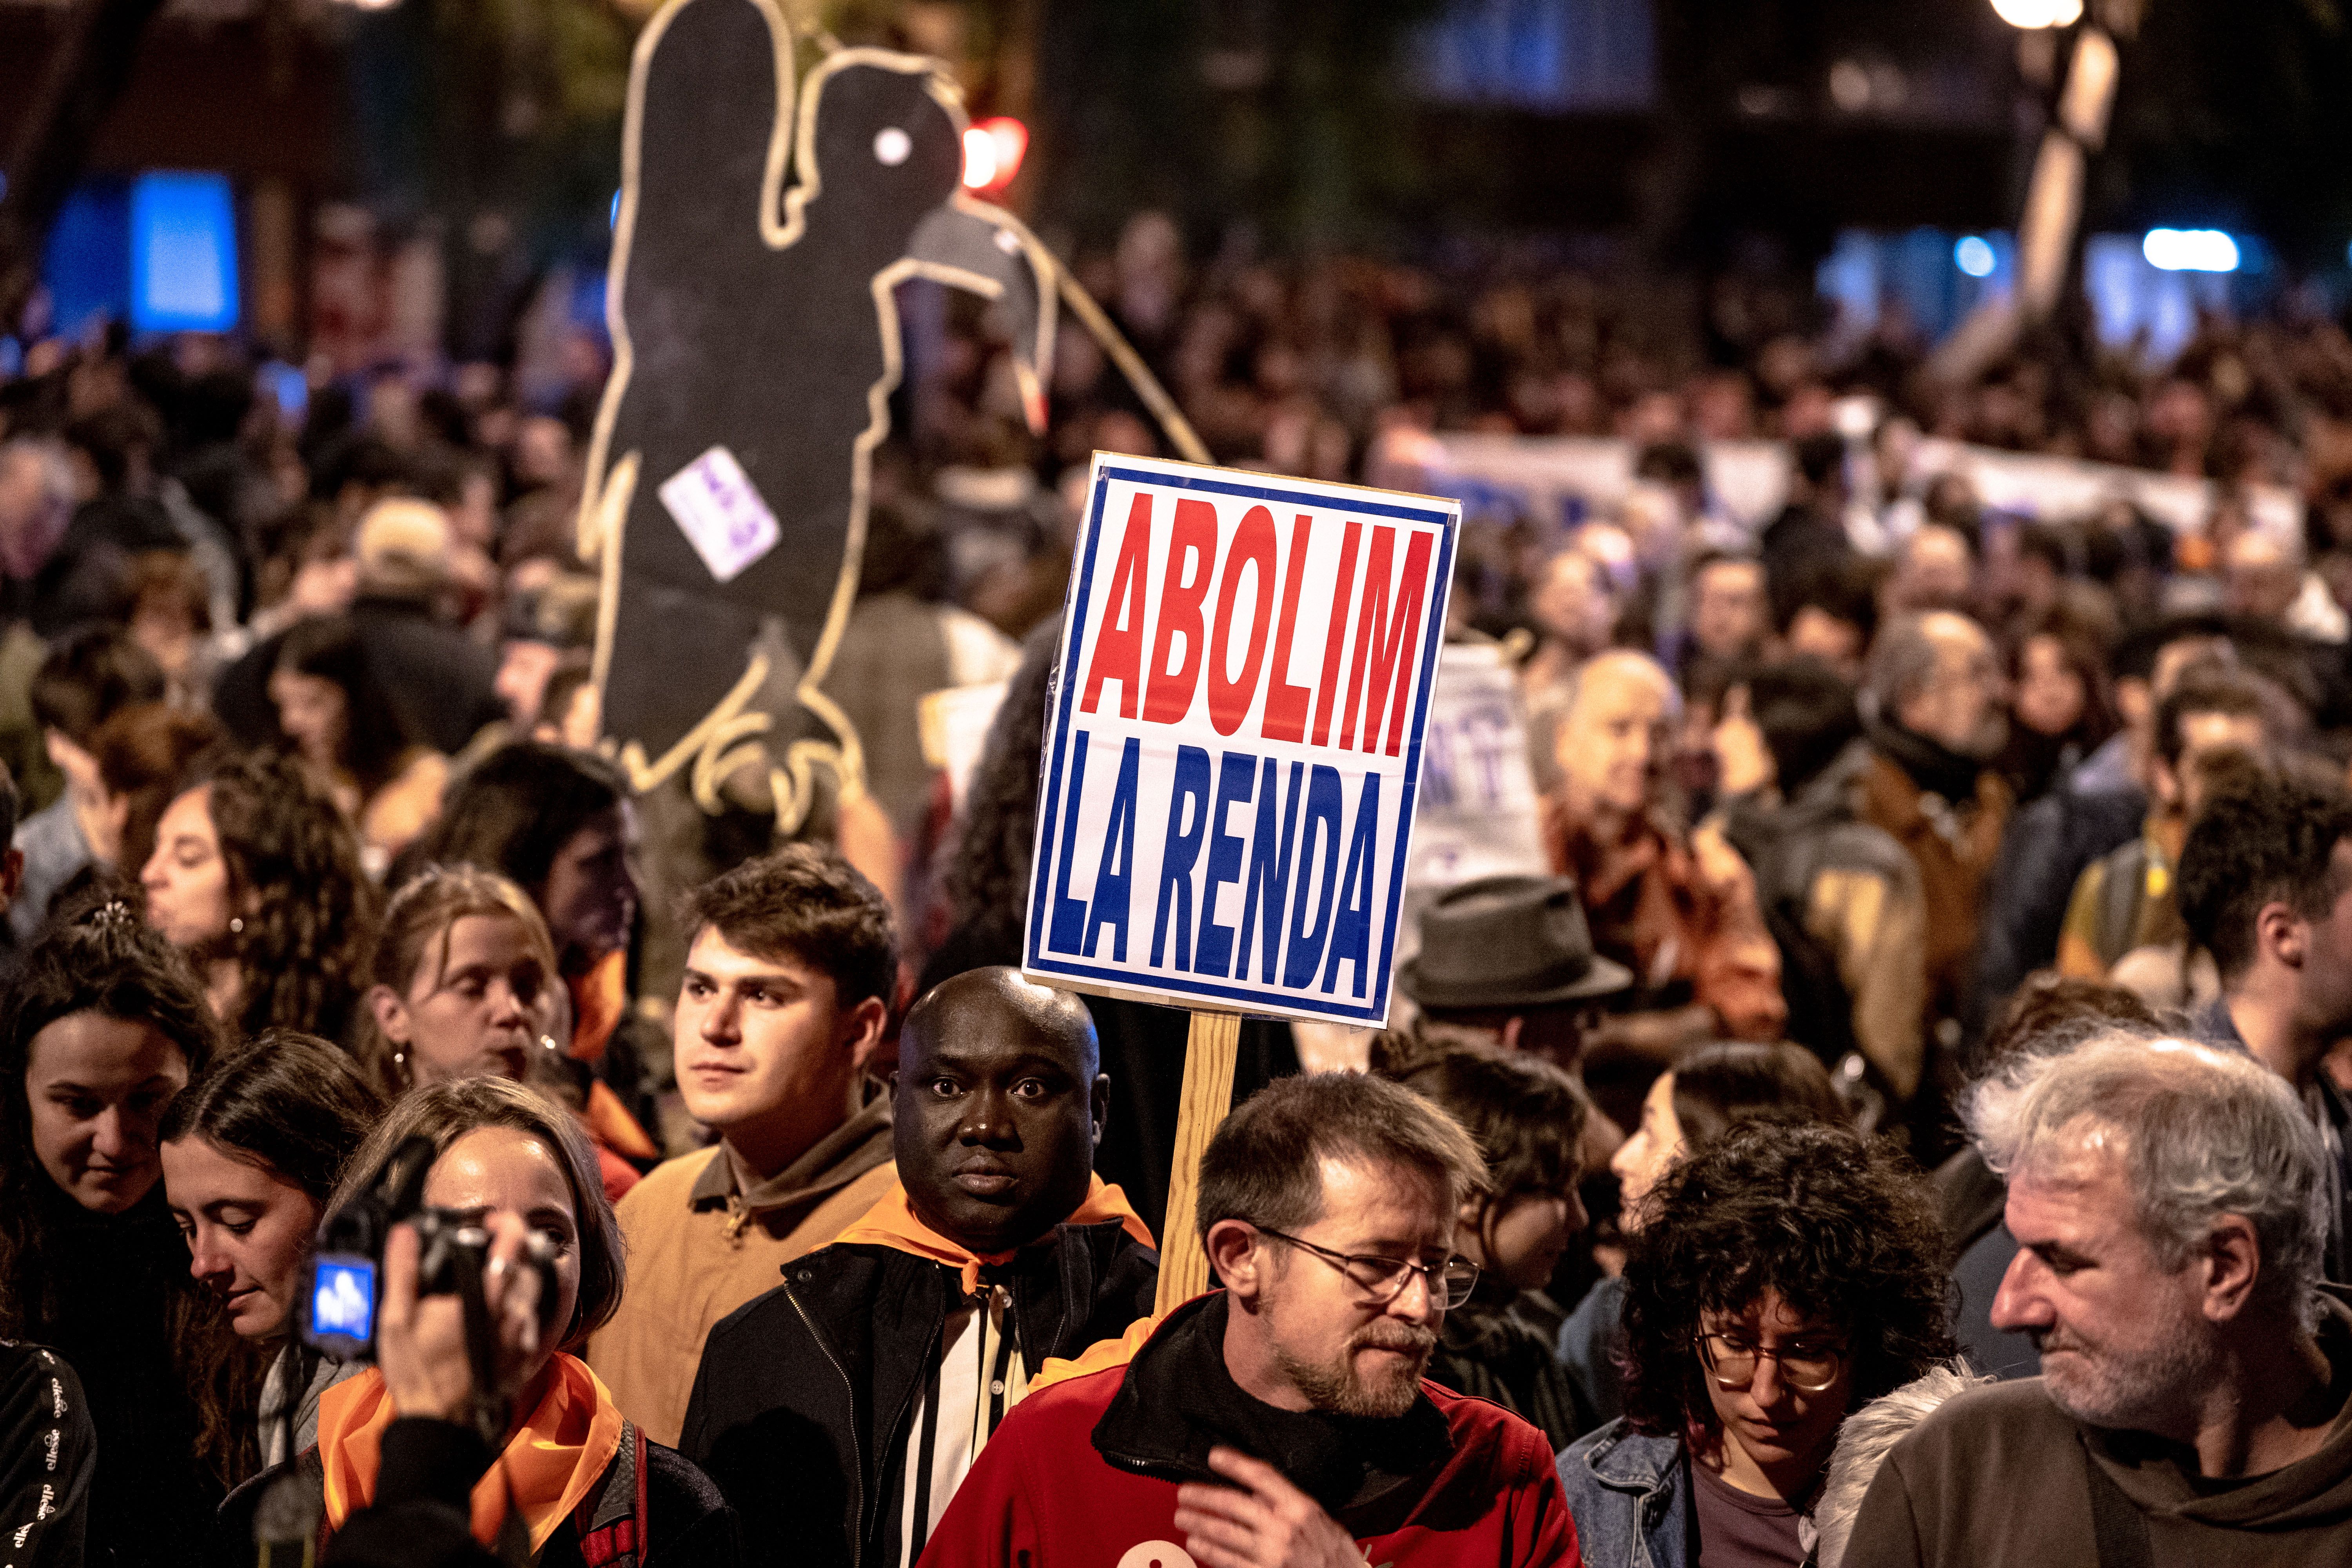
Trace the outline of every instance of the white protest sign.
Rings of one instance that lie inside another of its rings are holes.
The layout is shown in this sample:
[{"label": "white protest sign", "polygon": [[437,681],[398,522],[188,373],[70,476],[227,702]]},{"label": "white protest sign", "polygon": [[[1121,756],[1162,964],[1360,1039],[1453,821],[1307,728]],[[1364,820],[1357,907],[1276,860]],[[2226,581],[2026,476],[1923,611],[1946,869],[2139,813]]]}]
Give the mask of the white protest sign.
[{"label": "white protest sign", "polygon": [[1464,644],[1444,648],[1434,687],[1408,882],[1407,909],[1413,915],[1440,891],[1470,880],[1504,874],[1544,875],[1549,871],[1540,837],[1539,810],[1514,673],[1494,644]]},{"label": "white protest sign", "polygon": [[983,757],[989,732],[1010,683],[999,680],[945,689],[925,694],[919,703],[919,733],[925,763],[944,770],[949,777],[952,809],[961,811],[971,775]]},{"label": "white protest sign", "polygon": [[1024,971],[1041,981],[1177,1005],[1381,1026],[1385,1021],[1423,749],[1460,520],[1458,502],[1097,453],[1090,475],[1042,759],[1043,790],[1024,943]]}]

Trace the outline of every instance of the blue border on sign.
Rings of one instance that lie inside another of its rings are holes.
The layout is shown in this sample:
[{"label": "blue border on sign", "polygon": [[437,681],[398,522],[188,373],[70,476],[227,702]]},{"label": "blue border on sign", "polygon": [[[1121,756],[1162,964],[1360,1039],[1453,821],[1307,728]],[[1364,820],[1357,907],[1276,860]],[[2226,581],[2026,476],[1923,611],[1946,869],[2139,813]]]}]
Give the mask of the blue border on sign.
[{"label": "blue border on sign", "polygon": [[[1374,1020],[1385,1016],[1427,718],[1446,616],[1431,616],[1424,637],[1419,689],[1402,776],[1398,835],[1376,984],[1370,1003],[1359,1006],[1329,1003],[1173,975],[1140,974],[1044,956],[1043,925],[1058,847],[1055,830],[1072,710],[1078,684],[1076,666],[1093,582],[1109,482],[1113,479],[1293,504],[1307,500],[1328,510],[1331,497],[1323,492],[1190,474],[1176,475],[1106,465],[1097,470],[1081,558],[1074,572],[1058,661],[1058,689],[1051,729],[1052,756],[1045,779],[1039,836],[1034,851],[1034,895],[1024,952],[1024,966],[1033,971],[1089,980],[1134,991],[1159,991],[1249,1005],[1272,1003],[1339,1019]],[[1349,502],[1350,515],[1391,518],[1436,527],[1440,541],[1435,579],[1441,599],[1450,594],[1455,513],[1383,501]]]}]

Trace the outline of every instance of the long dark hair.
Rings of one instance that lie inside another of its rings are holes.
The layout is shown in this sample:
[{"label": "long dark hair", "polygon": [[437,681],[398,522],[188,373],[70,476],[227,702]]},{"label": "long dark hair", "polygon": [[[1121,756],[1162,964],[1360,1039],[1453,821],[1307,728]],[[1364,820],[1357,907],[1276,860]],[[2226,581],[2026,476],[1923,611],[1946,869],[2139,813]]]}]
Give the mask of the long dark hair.
[{"label": "long dark hair", "polygon": [[395,888],[425,866],[468,864],[500,873],[523,889],[536,902],[543,899],[551,865],[563,847],[595,817],[615,810],[628,796],[628,784],[617,768],[600,758],[557,745],[524,741],[491,752],[451,784],[436,825],[402,859],[402,868],[391,880]]},{"label": "long dark hair", "polygon": [[[341,763],[351,774],[365,801],[395,778],[417,742],[374,673],[359,632],[347,616],[311,618],[295,625],[280,645],[275,668],[280,670],[327,680],[340,689],[345,699],[345,730]],[[291,745],[281,731],[280,744]]]},{"label": "long dark hair", "polygon": [[[354,1152],[383,1112],[383,1102],[343,1050],[317,1037],[274,1029],[222,1055],[171,1102],[160,1128],[161,1142],[198,1137],[226,1154],[265,1168],[299,1188],[324,1212]],[[257,1468],[257,1399],[269,1352],[238,1337],[217,1302],[194,1290],[174,1296],[171,1323],[174,1347],[198,1411],[197,1456],[225,1485],[234,1485]]]},{"label": "long dark hair", "polygon": [[951,914],[959,925],[987,926],[1017,949],[1036,828],[1039,786],[1038,763],[1059,642],[1059,616],[1033,631],[1024,644],[1023,658],[991,725],[982,761],[971,778],[960,831],[943,879]]},{"label": "long dark hair", "polygon": [[291,756],[264,752],[234,757],[215,767],[209,774],[209,814],[227,870],[231,909],[253,910],[226,942],[242,976],[237,1031],[249,1037],[271,1028],[291,1029],[340,1040],[347,1034],[375,912],[373,889],[362,872],[356,833],[305,767]]},{"label": "long dark hair", "polygon": [[1790,1043],[1714,1042],[1693,1047],[1673,1064],[1673,1107],[1687,1146],[1693,1150],[1713,1141],[1738,1122],[1763,1118],[1843,1126],[1851,1124],[1826,1069],[1814,1054]]},{"label": "long dark hair", "polygon": [[342,1048],[313,1035],[273,1029],[223,1054],[171,1102],[162,1123],[160,1138],[169,1143],[194,1135],[237,1159],[267,1167],[324,1207],[341,1180],[352,1154],[383,1111],[383,1100]]},{"label": "long dark hair", "polygon": [[1738,1124],[1672,1167],[1644,1201],[1642,1225],[1629,1240],[1621,1363],[1626,1418],[1637,1431],[1668,1436],[1717,1426],[1695,1344],[1704,1313],[1738,1311],[1772,1289],[1794,1310],[1835,1323],[1847,1334],[1851,1410],[1906,1384],[1956,1352],[1948,1326],[1942,1226],[1924,1181],[1888,1150],[1841,1129],[1762,1121]]},{"label": "long dark hair", "polygon": [[64,920],[30,951],[0,1006],[0,1338],[40,1340],[56,1311],[55,1270],[48,1266],[43,1190],[54,1185],[34,1152],[26,1080],[33,1041],[49,1024],[87,1011],[152,1026],[179,1048],[192,1078],[205,1069],[220,1046],[219,1027],[190,964],[161,935],[145,927],[125,901],[110,900]]}]

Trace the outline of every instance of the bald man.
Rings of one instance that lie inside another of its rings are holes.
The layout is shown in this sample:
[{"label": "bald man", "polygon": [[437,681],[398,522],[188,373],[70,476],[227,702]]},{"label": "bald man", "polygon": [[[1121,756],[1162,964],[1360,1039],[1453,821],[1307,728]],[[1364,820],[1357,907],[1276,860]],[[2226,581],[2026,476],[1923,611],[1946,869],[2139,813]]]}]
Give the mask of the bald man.
[{"label": "bald man", "polygon": [[1636,984],[1586,1041],[1584,1069],[1588,1085],[1612,1119],[1631,1126],[1650,1078],[1689,1044],[1713,1037],[1777,1039],[1785,1021],[1780,955],[1759,909],[1751,870],[1716,828],[1685,834],[1662,808],[1664,763],[1681,711],[1678,693],[1664,668],[1643,654],[1614,649],[1583,664],[1567,700],[1556,743],[1560,782],[1545,801],[1543,828],[1554,871],[1575,879],[1596,952],[1633,972]]},{"label": "bald man", "polygon": [[1118,1191],[1092,1173],[1110,1091],[1088,1013],[1076,998],[999,967],[971,971],[934,986],[906,1016],[893,1085],[897,1184],[834,1244],[784,1267],[782,1285],[722,1321],[709,1336],[679,1447],[716,1480],[740,1518],[748,1563],[912,1565],[970,1465],[1047,1357],[1071,1357],[1151,1312],[1159,1261],[1150,1234]]}]

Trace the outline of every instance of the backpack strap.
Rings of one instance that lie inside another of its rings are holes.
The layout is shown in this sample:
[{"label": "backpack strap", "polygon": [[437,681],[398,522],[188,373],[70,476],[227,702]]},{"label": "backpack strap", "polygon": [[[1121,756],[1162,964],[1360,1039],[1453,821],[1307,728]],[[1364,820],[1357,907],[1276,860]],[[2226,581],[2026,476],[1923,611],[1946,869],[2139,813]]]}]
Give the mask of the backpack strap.
[{"label": "backpack strap", "polygon": [[647,1440],[635,1423],[625,1421],[615,1458],[599,1484],[573,1512],[573,1522],[585,1568],[638,1568],[650,1546],[647,1522]]},{"label": "backpack strap", "polygon": [[2111,966],[2135,947],[2145,902],[2149,860],[2146,838],[2135,838],[2118,850],[2105,864],[2100,899],[2096,935],[2102,962]]}]

